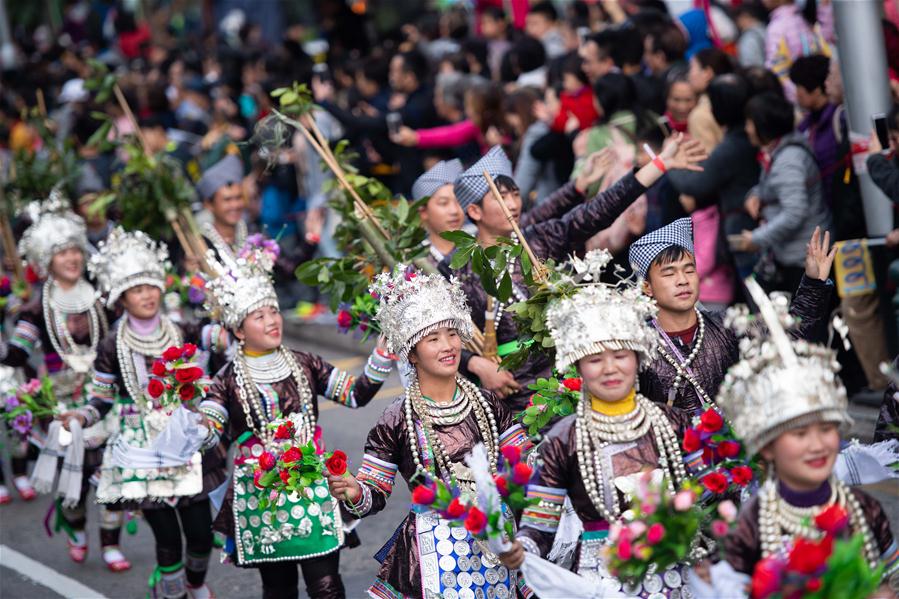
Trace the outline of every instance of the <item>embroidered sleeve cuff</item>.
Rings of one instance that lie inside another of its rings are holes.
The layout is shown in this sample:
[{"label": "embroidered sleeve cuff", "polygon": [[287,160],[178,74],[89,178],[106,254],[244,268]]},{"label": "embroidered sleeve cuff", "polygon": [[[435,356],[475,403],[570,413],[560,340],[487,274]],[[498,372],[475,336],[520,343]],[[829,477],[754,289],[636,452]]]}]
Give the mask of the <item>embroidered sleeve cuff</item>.
[{"label": "embroidered sleeve cuff", "polygon": [[364,369],[364,373],[368,378],[374,382],[383,383],[389,376],[393,366],[393,360],[388,357],[381,355],[376,348],[370,355]]},{"label": "embroidered sleeve cuff", "polygon": [[354,383],[355,383],[354,377],[345,371],[337,368],[333,368],[330,374],[325,393],[326,398],[347,407],[356,408],[357,404],[353,392]]},{"label": "embroidered sleeve cuff", "polygon": [[539,499],[538,503],[525,509],[521,518],[521,528],[528,527],[544,532],[555,534],[560,522],[566,492],[565,489],[545,487],[537,485],[530,485],[527,492],[527,497]]},{"label": "embroidered sleeve cuff", "polygon": [[537,556],[542,557],[541,552],[537,544],[534,540],[527,536],[520,535],[515,538],[521,543],[524,550]]},{"label": "embroidered sleeve cuff", "polygon": [[356,477],[359,482],[376,488],[387,496],[391,495],[398,467],[394,464],[380,459],[368,454],[364,454],[363,460]]},{"label": "embroidered sleeve cuff", "polygon": [[83,416],[85,420],[84,429],[92,426],[101,420],[101,416],[98,409],[89,404],[77,409],[77,412]]}]

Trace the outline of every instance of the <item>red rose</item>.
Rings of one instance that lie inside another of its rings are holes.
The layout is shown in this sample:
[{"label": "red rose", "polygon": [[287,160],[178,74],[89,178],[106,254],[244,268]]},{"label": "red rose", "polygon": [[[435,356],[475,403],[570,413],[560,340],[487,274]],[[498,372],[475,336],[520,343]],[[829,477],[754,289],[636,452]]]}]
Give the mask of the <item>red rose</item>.
[{"label": "red rose", "polygon": [[191,343],[185,343],[182,348],[182,357],[186,359],[193,357],[198,349],[197,346]]},{"label": "red rose", "polygon": [[457,519],[464,515],[466,511],[466,507],[458,498],[454,498],[448,506],[446,510],[446,514],[449,518],[453,519]]},{"label": "red rose", "polygon": [[712,408],[710,408],[701,415],[699,429],[705,432],[712,433],[719,431],[723,425],[723,420],[720,414]]},{"label": "red rose", "polygon": [[774,557],[769,557],[757,562],[752,578],[751,585],[751,595],[753,599],[765,599],[770,596],[779,591],[781,587],[781,580],[783,573],[783,563],[778,559]]},{"label": "red rose", "polygon": [[335,450],[329,458],[325,462],[326,467],[331,475],[342,476],[347,472],[347,457],[345,453],[340,450]]},{"label": "red rose", "polygon": [[805,590],[810,593],[814,593],[821,589],[822,583],[819,578],[814,578],[807,581],[805,585]]},{"label": "red rose", "polygon": [[712,472],[701,479],[702,485],[708,490],[717,494],[722,494],[728,489],[728,482],[726,476],[719,472]]},{"label": "red rose", "polygon": [[166,375],[167,371],[165,364],[162,360],[157,360],[153,363],[152,370],[152,374],[159,377],[162,377]]},{"label": "red rose", "polygon": [[507,480],[503,476],[497,475],[494,477],[494,481],[501,496],[504,497],[508,496],[509,493],[507,484]]},{"label": "red rose", "polygon": [[297,447],[291,447],[281,455],[281,461],[285,463],[292,463],[301,460],[303,456],[302,451]]},{"label": "red rose", "polygon": [[263,474],[263,470],[255,469],[253,477],[253,483],[256,488],[260,489],[264,489],[260,482],[260,479]]},{"label": "red rose", "polygon": [[789,571],[809,575],[815,574],[825,567],[826,561],[831,555],[833,544],[833,537],[829,536],[825,536],[821,541],[815,542],[802,538],[797,538],[788,558],[788,562],[787,567]]},{"label": "red rose", "polygon": [[712,463],[715,455],[715,451],[710,447],[704,447],[702,453],[702,459],[703,463],[707,465]]},{"label": "red rose", "polygon": [[518,485],[526,485],[530,480],[533,472],[531,467],[524,463],[520,462],[514,466],[512,470],[512,481]]},{"label": "red rose", "polygon": [[720,443],[717,448],[718,455],[725,459],[737,457],[740,451],[740,443],[733,441],[727,440]]},{"label": "red rose", "polygon": [[753,472],[751,468],[747,466],[735,466],[730,472],[733,482],[739,486],[744,487],[749,484],[753,477]]},{"label": "red rose", "polygon": [[685,452],[690,453],[697,451],[701,446],[701,439],[699,433],[693,428],[686,429],[682,443],[682,447]]},{"label": "red rose", "polygon": [[35,284],[41,279],[31,265],[27,265],[25,272],[25,278],[26,282],[30,284]]},{"label": "red rose", "polygon": [[259,465],[264,471],[268,471],[274,468],[276,464],[276,460],[275,456],[271,453],[266,451],[261,454],[259,458]]},{"label": "red rose", "polygon": [[520,447],[516,446],[507,446],[503,447],[501,451],[504,458],[512,465],[519,463],[521,458],[521,451]]},{"label": "red rose", "polygon": [[165,386],[160,380],[153,378],[148,383],[147,391],[150,396],[155,399],[161,396],[165,390]]},{"label": "red rose", "polygon": [[834,504],[819,513],[814,520],[816,527],[827,534],[834,535],[842,531],[848,524],[848,515],[845,509],[837,504]]},{"label": "red rose", "polygon": [[182,349],[178,347],[173,346],[166,349],[163,354],[163,359],[170,362],[179,359],[182,355]]},{"label": "red rose", "polygon": [[186,402],[191,400],[195,397],[196,391],[194,385],[190,384],[184,384],[180,386],[178,391],[181,401]]},{"label": "red rose", "polygon": [[191,367],[187,368],[179,368],[175,370],[175,377],[178,382],[183,383],[192,383],[202,378],[204,373],[201,367]]},{"label": "red rose", "polygon": [[340,310],[337,316],[337,323],[340,328],[349,328],[352,324],[353,319],[351,314],[346,310]]},{"label": "red rose", "polygon": [[487,522],[486,515],[476,507],[472,507],[469,511],[467,516],[464,522],[464,526],[471,534],[476,535],[481,533],[485,529]]},{"label": "red rose", "polygon": [[289,483],[290,473],[290,471],[286,469],[282,469],[279,473],[280,478],[281,480],[285,485]]},{"label": "red rose", "polygon": [[277,440],[286,440],[290,438],[292,434],[291,428],[285,425],[279,425],[276,430],[274,437]]},{"label": "red rose", "polygon": [[430,506],[436,500],[436,493],[434,489],[427,485],[420,485],[414,489],[412,493],[412,500],[414,504],[419,505]]},{"label": "red rose", "polygon": [[567,378],[562,381],[563,386],[572,391],[577,392],[581,391],[582,387],[582,378]]}]

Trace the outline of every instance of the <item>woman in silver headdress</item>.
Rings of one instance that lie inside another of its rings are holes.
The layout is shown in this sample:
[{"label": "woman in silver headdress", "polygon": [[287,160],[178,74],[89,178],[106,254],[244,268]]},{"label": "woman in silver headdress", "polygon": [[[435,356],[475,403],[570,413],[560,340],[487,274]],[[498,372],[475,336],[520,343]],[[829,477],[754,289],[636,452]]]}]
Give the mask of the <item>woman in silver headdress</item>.
[{"label": "woman in silver headdress", "polygon": [[271,278],[272,259],[259,250],[248,257],[221,265],[209,253],[207,260],[220,274],[206,286],[210,309],[239,340],[239,350],[235,358],[217,374],[199,410],[207,417],[210,434],[206,446],[216,445],[220,437],[236,441],[240,446],[235,458],[233,479],[213,527],[230,538],[225,548],[236,565],[259,568],[265,599],[286,599],[298,597],[298,563],[310,597],[336,599],[346,596],[338,570],[340,549],[346,543],[340,509],[330,498],[324,480],[311,487],[312,496],[290,497],[283,493],[274,511],[260,504],[254,484],[254,471],[264,451],[275,451],[276,442],[270,422],[278,418],[300,414],[297,433],[321,450],[321,430],[317,424],[319,395],[348,408],[361,408],[371,401],[392,369],[392,359],[381,345],[372,352],[361,376],[355,378],[316,355],[287,348],[282,342],[283,324]]},{"label": "woman in silver headdress", "polygon": [[[95,289],[84,277],[88,243],[85,222],[71,210],[67,200],[55,189],[33,215],[33,223],[24,233],[20,243],[20,252],[43,281],[30,300],[21,308],[3,363],[15,367],[24,367],[35,350],[39,347],[57,399],[71,409],[85,404],[85,392],[100,341],[108,332],[107,315]],[[85,531],[86,517],[85,501],[91,477],[100,465],[104,444],[110,434],[102,422],[84,432],[84,452],[81,498],[73,508],[57,504],[57,525],[66,532],[70,558],[77,563],[85,562],[88,549]],[[130,569],[131,565],[118,548],[123,514],[100,507],[100,534],[103,560],[113,572]],[[24,475],[14,481],[23,498],[34,498],[34,492]]]},{"label": "woman in silver headdress", "polygon": [[[388,407],[368,436],[363,463],[355,477],[329,477],[331,491],[357,519],[372,515],[384,509],[398,471],[410,487],[438,479],[473,494],[474,477],[462,460],[477,444],[484,443],[495,474],[499,454],[504,447],[530,448],[530,441],[502,402],[458,374],[462,344],[472,334],[472,325],[463,293],[455,282],[448,282],[439,276],[407,274],[401,268],[391,275],[382,273],[372,290],[381,297],[376,319],[392,350],[411,365],[414,373],[403,397]],[[385,547],[377,554],[382,566],[368,593],[373,597],[396,598],[432,596],[459,597],[470,591],[472,595],[505,598],[515,596],[515,573],[502,566],[495,556],[460,527],[451,528],[435,511],[411,512]]]},{"label": "woman in silver headdress", "polygon": [[[166,247],[141,232],[126,233],[122,228],[116,228],[90,259],[89,268],[98,281],[109,309],[118,305],[124,312],[111,331],[98,345],[90,400],[87,405],[61,415],[67,426],[75,418],[84,426],[92,426],[115,408],[118,413],[118,430],[104,453],[96,501],[113,509],[140,509],[153,531],[156,543],[157,566],[150,580],[151,588],[160,583],[162,597],[207,598],[213,596],[204,582],[213,541],[208,493],[225,481],[225,451],[219,444],[202,455],[195,453],[182,465],[153,468],[126,468],[113,450],[118,442],[140,449],[148,449],[167,426],[171,415],[147,391],[152,364],[170,347],[195,339],[206,350],[224,349],[227,339],[219,325],[207,325],[201,329],[173,323],[161,310],[168,254]],[[186,540],[187,557],[183,558],[182,535]]]},{"label": "woman in silver headdress", "polygon": [[527,551],[546,558],[553,546],[566,497],[584,526],[575,548],[575,571],[614,595],[620,591],[635,597],[678,596],[689,597],[680,565],[650,576],[635,587],[625,586],[607,570],[600,549],[606,544],[610,528],[628,507],[628,497],[646,471],[667,481],[667,491],[672,497],[687,475],[679,439],[690,422],[688,416],[677,409],[651,402],[638,392],[637,371],[651,361],[658,340],[648,321],[657,311],[653,300],[643,295],[637,283],[627,279],[611,285],[599,282],[612,256],[605,250],[594,250],[574,264],[576,292],[572,296],[553,299],[546,310],[546,323],[555,347],[555,369],[563,374],[574,365],[582,379],[581,397],[575,413],[560,420],[550,429],[540,446],[540,467],[527,495],[539,499],[538,505],[525,509],[513,549],[501,557],[508,567],[518,567]]}]

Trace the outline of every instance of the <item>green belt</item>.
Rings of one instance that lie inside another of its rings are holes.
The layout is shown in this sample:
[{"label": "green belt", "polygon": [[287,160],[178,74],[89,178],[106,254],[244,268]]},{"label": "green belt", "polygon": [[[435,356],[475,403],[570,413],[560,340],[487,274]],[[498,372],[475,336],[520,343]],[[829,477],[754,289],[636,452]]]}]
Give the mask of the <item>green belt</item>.
[{"label": "green belt", "polygon": [[609,535],[609,530],[599,530],[597,531],[584,531],[582,534],[582,540],[602,540],[606,539]]},{"label": "green belt", "polygon": [[497,347],[497,355],[500,357],[504,357],[517,351],[521,348],[518,340],[513,340],[502,344]]}]

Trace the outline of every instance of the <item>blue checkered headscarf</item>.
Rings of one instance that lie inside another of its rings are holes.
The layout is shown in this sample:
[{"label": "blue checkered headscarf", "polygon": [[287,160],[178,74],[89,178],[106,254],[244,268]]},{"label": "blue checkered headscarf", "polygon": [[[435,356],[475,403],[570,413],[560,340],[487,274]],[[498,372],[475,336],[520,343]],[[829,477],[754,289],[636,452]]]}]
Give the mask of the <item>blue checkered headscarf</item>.
[{"label": "blue checkered headscarf", "polygon": [[489,191],[489,186],[483,175],[485,169],[494,180],[501,175],[512,177],[512,163],[499,145],[493,147],[479,160],[457,178],[454,185],[454,192],[463,210],[472,204],[479,203]]},{"label": "blue checkered headscarf", "polygon": [[692,219],[688,217],[677,220],[640,238],[630,246],[629,255],[629,261],[635,271],[645,278],[652,263],[658,255],[668,248],[674,246],[678,246],[694,255]]},{"label": "blue checkered headscarf", "polygon": [[420,176],[414,183],[412,189],[412,198],[416,201],[432,195],[441,187],[448,184],[453,184],[457,178],[463,171],[463,167],[461,161],[457,159],[446,161],[440,161],[430,169]]}]

